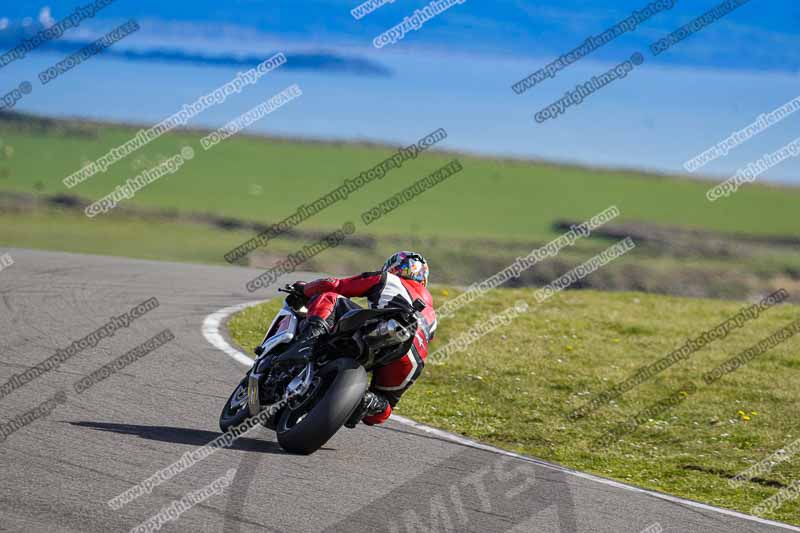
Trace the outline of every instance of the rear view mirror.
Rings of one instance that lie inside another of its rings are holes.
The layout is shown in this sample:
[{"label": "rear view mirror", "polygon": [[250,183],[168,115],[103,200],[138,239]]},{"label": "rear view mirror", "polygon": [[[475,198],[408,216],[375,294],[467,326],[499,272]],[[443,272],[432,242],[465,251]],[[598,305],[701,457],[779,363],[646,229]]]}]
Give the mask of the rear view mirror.
[{"label": "rear view mirror", "polygon": [[418,298],[413,301],[412,307],[415,311],[420,312],[424,310],[427,306],[427,305],[422,299]]}]

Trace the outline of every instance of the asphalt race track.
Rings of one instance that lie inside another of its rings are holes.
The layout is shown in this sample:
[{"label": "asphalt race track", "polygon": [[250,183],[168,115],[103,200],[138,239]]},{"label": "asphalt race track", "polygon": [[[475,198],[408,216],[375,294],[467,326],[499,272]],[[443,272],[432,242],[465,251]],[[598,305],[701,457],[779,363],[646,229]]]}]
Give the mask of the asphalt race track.
[{"label": "asphalt race track", "polygon": [[[162,526],[162,531],[223,532],[341,532],[472,531],[638,533],[657,522],[665,532],[718,533],[800,531],[659,497],[538,463],[483,450],[393,420],[383,427],[343,430],[323,449],[309,457],[287,455],[279,449],[270,431],[258,429],[116,511],[105,502],[219,435],[217,421],[222,405],[246,368],[207,342],[200,330],[206,316],[222,308],[269,296],[267,291],[249,294],[243,285],[260,272],[236,267],[218,267],[11,249],[15,264],[0,273],[0,385],[45,359],[150,297],[158,297],[159,307],[30,382],[0,398],[0,422],[5,423],[64,390],[67,401],[0,442],[0,531],[52,532],[127,532],[172,502],[237,469],[231,486]],[[169,329],[176,338],[78,395],[74,383],[165,329]]]}]

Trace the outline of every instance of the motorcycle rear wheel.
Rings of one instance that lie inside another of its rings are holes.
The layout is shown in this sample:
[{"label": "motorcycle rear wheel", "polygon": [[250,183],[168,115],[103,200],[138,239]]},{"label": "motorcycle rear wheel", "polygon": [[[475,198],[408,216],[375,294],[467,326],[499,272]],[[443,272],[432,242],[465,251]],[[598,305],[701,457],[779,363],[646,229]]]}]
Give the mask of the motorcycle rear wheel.
[{"label": "motorcycle rear wheel", "polygon": [[295,409],[286,406],[280,416],[276,428],[278,441],[281,447],[288,452],[307,455],[317,451],[340,429],[359,405],[368,386],[368,378],[365,369],[355,360],[343,358],[332,361],[319,369],[320,382],[313,395]]}]

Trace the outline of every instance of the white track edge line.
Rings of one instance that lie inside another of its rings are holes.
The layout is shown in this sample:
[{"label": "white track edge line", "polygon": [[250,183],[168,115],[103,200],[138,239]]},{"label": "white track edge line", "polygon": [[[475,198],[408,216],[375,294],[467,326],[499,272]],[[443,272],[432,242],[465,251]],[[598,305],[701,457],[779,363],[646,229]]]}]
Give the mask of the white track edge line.
[{"label": "white track edge line", "polygon": [[204,337],[211,345],[220,350],[241,364],[247,366],[252,366],[253,359],[249,357],[232,346],[226,341],[220,330],[223,321],[232,314],[261,303],[265,300],[258,301],[251,301],[221,309],[205,317],[201,330]]},{"label": "white track edge line", "polygon": [[[442,430],[428,426],[398,415],[392,415],[390,420],[467,447],[478,449],[530,462],[546,468],[616,488],[648,495],[671,502],[719,513],[741,519],[781,528],[790,531],[800,532],[800,527],[794,526],[731,510],[717,507],[686,499],[637,487],[575,470],[559,465],[507,451],[488,445]],[[270,300],[247,301],[237,305],[226,307],[208,315],[204,320],[202,326],[202,334],[209,343],[244,366],[251,366],[254,360],[230,345],[219,331],[223,321],[232,314]]]}]

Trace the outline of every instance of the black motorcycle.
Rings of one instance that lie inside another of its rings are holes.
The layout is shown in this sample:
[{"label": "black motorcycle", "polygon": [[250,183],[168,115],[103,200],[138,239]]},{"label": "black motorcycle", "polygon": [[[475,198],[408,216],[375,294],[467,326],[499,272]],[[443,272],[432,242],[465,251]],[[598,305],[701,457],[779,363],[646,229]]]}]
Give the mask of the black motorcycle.
[{"label": "black motorcycle", "polygon": [[224,432],[267,409],[274,411],[263,425],[277,432],[278,443],[285,450],[293,453],[310,454],[322,447],[345,423],[357,409],[368,386],[367,371],[385,365],[405,355],[411,347],[425,303],[419,298],[411,306],[398,301],[393,308],[350,310],[341,317],[330,332],[319,338],[312,348],[296,340],[299,324],[306,317],[305,297],[300,290],[288,285],[279,291],[288,293],[282,308],[273,320],[262,342],[256,349],[257,358],[228,400],[220,416],[220,429]]}]

